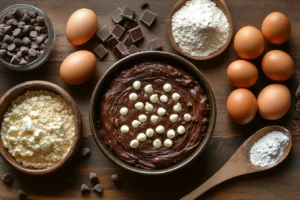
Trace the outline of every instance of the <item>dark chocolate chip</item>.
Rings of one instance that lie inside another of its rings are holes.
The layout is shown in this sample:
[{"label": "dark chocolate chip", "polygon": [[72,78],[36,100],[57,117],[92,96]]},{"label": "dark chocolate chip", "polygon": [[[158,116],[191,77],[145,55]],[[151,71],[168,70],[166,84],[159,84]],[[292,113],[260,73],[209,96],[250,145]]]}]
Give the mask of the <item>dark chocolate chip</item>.
[{"label": "dark chocolate chip", "polygon": [[11,19],[7,21],[6,24],[6,25],[14,27],[17,27],[18,23],[19,22],[15,19]]},{"label": "dark chocolate chip", "polygon": [[134,43],[144,38],[143,32],[142,31],[140,27],[138,26],[134,28],[129,30],[128,33],[130,36],[133,43]]},{"label": "dark chocolate chip", "polygon": [[162,45],[159,38],[155,38],[153,39],[148,42],[151,50],[154,51],[162,50]]},{"label": "dark chocolate chip", "polygon": [[35,49],[31,48],[30,48],[28,52],[29,57],[36,57],[37,53],[37,51]]},{"label": "dark chocolate chip", "polygon": [[13,36],[18,38],[21,37],[22,33],[22,32],[20,28],[16,28],[13,32]]},{"label": "dark chocolate chip", "polygon": [[135,45],[131,45],[131,46],[128,51],[131,55],[132,54],[140,52],[140,51]]},{"label": "dark chocolate chip", "polygon": [[103,42],[107,41],[107,40],[111,35],[110,31],[108,30],[107,26],[105,26],[97,32],[97,37]]},{"label": "dark chocolate chip", "polygon": [[125,32],[125,28],[124,28],[121,26],[117,24],[112,31],[112,34],[118,39],[120,39],[124,33]]},{"label": "dark chocolate chip", "polygon": [[146,9],[140,18],[140,21],[147,25],[149,27],[151,26],[156,18],[156,14],[155,14],[147,9]]},{"label": "dark chocolate chip", "polygon": [[99,46],[94,49],[94,51],[100,59],[100,60],[104,58],[107,54],[108,53],[106,48],[101,44]]},{"label": "dark chocolate chip", "polygon": [[8,44],[12,43],[11,37],[9,35],[5,35],[3,41],[3,43],[8,43]]},{"label": "dark chocolate chip", "polygon": [[6,43],[2,43],[1,48],[3,49],[7,49],[8,44]]},{"label": "dark chocolate chip", "polygon": [[118,173],[111,175],[111,178],[116,185],[119,185],[120,183],[120,177]]},{"label": "dark chocolate chip", "polygon": [[86,194],[91,192],[90,188],[85,184],[82,184],[81,188],[81,192],[82,194]]},{"label": "dark chocolate chip", "polygon": [[29,62],[30,62],[30,60],[29,56],[25,56],[25,60]]},{"label": "dark chocolate chip", "polygon": [[94,186],[93,191],[98,194],[102,194],[103,190],[103,186],[100,184],[98,184]]},{"label": "dark chocolate chip", "polygon": [[127,48],[130,48],[132,44],[133,44],[130,36],[128,35],[127,35],[123,43],[124,43]]},{"label": "dark chocolate chip", "polygon": [[114,22],[118,24],[119,23],[123,20],[122,11],[122,10],[120,7],[118,8],[112,13],[111,17]]},{"label": "dark chocolate chip", "polygon": [[18,23],[18,27],[21,28],[22,26],[22,29],[25,24],[26,26],[26,23],[21,21],[19,22]]},{"label": "dark chocolate chip", "polygon": [[23,55],[22,51],[18,51],[16,54],[16,56],[19,58],[17,59],[21,59]]},{"label": "dark chocolate chip", "polygon": [[29,17],[34,18],[38,17],[37,16],[37,12],[33,11],[29,11],[29,14],[28,12]]},{"label": "dark chocolate chip", "polygon": [[149,3],[148,0],[141,0],[141,8],[144,9],[145,9],[149,7]]},{"label": "dark chocolate chip", "polygon": [[122,16],[129,19],[132,19],[134,15],[135,11],[134,10],[130,8],[125,6],[123,9]]},{"label": "dark chocolate chip", "polygon": [[33,42],[32,44],[31,42],[31,48],[36,49],[39,47],[37,43]]},{"label": "dark chocolate chip", "polygon": [[113,36],[111,38],[107,40],[107,44],[110,49],[112,50],[119,42],[119,40]]},{"label": "dark chocolate chip", "polygon": [[24,55],[25,52],[27,54],[29,50],[29,48],[24,46],[21,46],[20,49]]},{"label": "dark chocolate chip", "polygon": [[86,158],[90,156],[91,154],[91,150],[88,148],[86,147],[82,149],[81,152],[81,156],[84,158]]},{"label": "dark chocolate chip", "polygon": [[7,50],[10,51],[12,51],[16,49],[16,45],[12,43],[13,44],[10,44],[7,46]]},{"label": "dark chocolate chip", "polygon": [[19,64],[22,65],[24,65],[28,64],[28,61],[23,58],[21,58],[21,60]]},{"label": "dark chocolate chip", "polygon": [[37,23],[40,25],[44,23],[44,17],[40,16],[37,16]]},{"label": "dark chocolate chip", "polygon": [[8,51],[7,50],[7,55],[12,58],[13,56],[14,58],[15,54]]},{"label": "dark chocolate chip", "polygon": [[22,16],[22,21],[26,23],[30,23],[31,20],[27,13],[24,13],[23,18]]},{"label": "dark chocolate chip", "polygon": [[4,37],[4,34],[0,32],[0,40],[2,41]]},{"label": "dark chocolate chip", "polygon": [[31,31],[29,34],[29,35],[31,38],[35,38],[37,36],[37,32],[35,31]]},{"label": "dark chocolate chip", "polygon": [[14,45],[15,43],[17,47],[21,46],[23,44],[21,39],[19,38],[17,38],[13,41]]},{"label": "dark chocolate chip", "polygon": [[46,45],[45,44],[41,44],[38,48],[39,50],[43,50],[46,49]]},{"label": "dark chocolate chip", "polygon": [[9,34],[11,32],[12,28],[11,26],[7,26],[3,27],[3,33],[5,34]]},{"label": "dark chocolate chip", "polygon": [[29,46],[31,44],[31,40],[27,37],[24,37],[22,40],[22,41],[25,46]]},{"label": "dark chocolate chip", "polygon": [[128,55],[129,55],[129,53],[127,48],[121,41],[119,44],[114,47],[113,52],[118,59],[125,57]]},{"label": "dark chocolate chip", "polygon": [[7,51],[4,49],[0,49],[0,56],[1,58],[5,58],[7,54]]},{"label": "dark chocolate chip", "polygon": [[202,120],[203,125],[204,125],[208,124],[208,120],[209,121],[207,117],[204,117]]},{"label": "dark chocolate chip", "polygon": [[12,43],[14,41],[15,37],[12,35],[10,36]]},{"label": "dark chocolate chip", "polygon": [[20,61],[16,55],[14,55],[11,60],[10,63],[15,65],[19,64]]},{"label": "dark chocolate chip", "polygon": [[129,19],[124,26],[124,28],[128,29],[128,30],[133,28],[137,26],[138,26],[138,21],[134,19]]},{"label": "dark chocolate chip", "polygon": [[32,26],[30,25],[24,25],[23,28],[23,33],[28,33],[32,30]]},{"label": "dark chocolate chip", "polygon": [[43,41],[44,41],[42,36],[37,36],[36,41],[37,44],[39,45],[43,43]]},{"label": "dark chocolate chip", "polygon": [[4,16],[4,20],[5,22],[9,20],[10,19],[14,18],[13,14],[12,16],[12,11],[10,11]]},{"label": "dark chocolate chip", "polygon": [[27,14],[28,16],[29,12],[27,9],[22,9],[21,13],[22,11],[22,15]]},{"label": "dark chocolate chip", "polygon": [[44,42],[45,45],[48,45],[49,41],[48,37]]},{"label": "dark chocolate chip", "polygon": [[34,29],[35,31],[40,32],[40,31],[42,27],[38,26],[35,26]]},{"label": "dark chocolate chip", "polygon": [[89,173],[89,178],[92,184],[97,184],[98,182],[98,177],[96,173],[92,172]]},{"label": "dark chocolate chip", "polygon": [[6,184],[11,184],[13,181],[13,179],[11,175],[9,174],[5,174],[1,176],[1,180]]},{"label": "dark chocolate chip", "polygon": [[23,190],[19,190],[17,191],[17,195],[19,199],[20,200],[26,200],[27,199],[27,195]]},{"label": "dark chocolate chip", "polygon": [[36,23],[37,25],[37,20],[35,19],[31,19],[30,22],[31,25],[35,26]]},{"label": "dark chocolate chip", "polygon": [[43,26],[42,28],[41,26],[40,33],[46,33],[47,32],[47,28]]},{"label": "dark chocolate chip", "polygon": [[16,9],[14,9],[11,13],[17,20],[21,15],[22,14],[21,11],[21,9],[20,11],[17,7]]}]

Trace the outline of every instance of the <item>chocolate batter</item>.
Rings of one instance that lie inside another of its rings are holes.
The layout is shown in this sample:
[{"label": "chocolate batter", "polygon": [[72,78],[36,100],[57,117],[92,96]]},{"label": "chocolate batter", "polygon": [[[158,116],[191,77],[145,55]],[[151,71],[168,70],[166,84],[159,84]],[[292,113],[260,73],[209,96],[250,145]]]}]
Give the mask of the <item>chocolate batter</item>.
[{"label": "chocolate batter", "polygon": [[[190,154],[200,143],[207,130],[209,105],[207,97],[204,91],[196,80],[186,73],[172,66],[161,63],[147,62],[135,66],[129,69],[124,71],[114,79],[102,99],[99,122],[100,134],[118,157],[129,164],[146,169],[155,169],[164,168],[174,164],[182,160]],[[154,129],[159,125],[163,125],[166,131],[163,134],[154,133],[152,138],[147,137],[146,141],[140,143],[138,147],[134,149],[130,147],[130,142],[137,137],[138,133],[145,133],[148,128]],[[153,85],[153,90],[152,94],[167,95],[169,99],[166,103],[159,102],[154,104],[150,100],[151,94],[147,94],[144,90],[144,87],[149,84]],[[176,131],[176,136],[172,138],[173,146],[168,148],[163,145],[164,140],[168,138],[166,133],[170,128]],[[148,112],[144,109],[139,111],[134,106],[136,102],[151,103],[154,107],[154,111]],[[131,124],[133,120],[137,120],[140,114],[145,114],[148,118],[147,122],[142,123],[140,127],[134,129]],[[157,115],[157,108],[162,107],[167,111],[165,115],[160,117],[157,123],[153,124],[150,120],[151,115]],[[172,84],[172,91],[168,93],[163,90],[163,85],[167,83]],[[156,139],[160,139],[162,143],[161,148],[153,148],[153,141]],[[142,82],[141,88],[137,90],[132,87],[133,82],[137,80]],[[180,125],[184,126],[186,130],[185,134],[179,135],[176,130]],[[173,106],[179,102],[182,106],[182,110],[177,113],[173,110]],[[169,118],[174,113],[179,115],[177,123],[172,123]],[[128,108],[128,113],[125,117],[120,114],[120,110],[123,106]],[[128,133],[121,133],[120,128],[123,125],[127,125],[130,129]],[[192,115],[192,120],[187,123],[182,116],[187,113]],[[138,97],[137,101],[131,101],[128,95],[132,93],[136,93]],[[182,97],[177,101],[172,100],[172,94],[176,92]]]}]

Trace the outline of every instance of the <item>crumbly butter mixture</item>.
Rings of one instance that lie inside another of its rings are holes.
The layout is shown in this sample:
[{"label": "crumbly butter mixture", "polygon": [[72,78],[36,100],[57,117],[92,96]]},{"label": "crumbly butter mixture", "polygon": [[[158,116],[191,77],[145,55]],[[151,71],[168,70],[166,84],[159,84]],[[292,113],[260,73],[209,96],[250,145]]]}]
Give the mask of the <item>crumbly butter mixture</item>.
[{"label": "crumbly butter mixture", "polygon": [[4,146],[17,161],[27,167],[42,169],[51,167],[58,163],[66,156],[70,149],[74,140],[75,132],[75,121],[73,112],[70,106],[63,97],[47,91],[36,90],[38,91],[28,91],[23,95],[14,100],[6,113],[5,113],[1,128],[1,136]]}]

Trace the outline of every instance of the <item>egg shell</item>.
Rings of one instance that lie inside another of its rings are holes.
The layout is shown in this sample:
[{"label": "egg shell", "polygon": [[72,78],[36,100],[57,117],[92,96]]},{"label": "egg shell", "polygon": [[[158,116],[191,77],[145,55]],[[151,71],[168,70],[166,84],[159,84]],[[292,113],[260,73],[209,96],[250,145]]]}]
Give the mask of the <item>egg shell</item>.
[{"label": "egg shell", "polygon": [[267,52],[263,57],[261,66],[264,73],[267,77],[275,81],[283,81],[287,80],[293,76],[294,72],[294,62],[290,55],[289,56],[286,52],[279,50],[274,50]]},{"label": "egg shell", "polygon": [[228,97],[226,106],[228,115],[231,119],[233,121],[238,124],[246,124],[252,121],[256,115],[257,111],[257,102],[255,97],[253,93],[250,91],[246,89],[241,88],[233,91]]},{"label": "egg shell", "polygon": [[262,24],[262,33],[264,36],[270,43],[275,44],[281,44],[285,42],[289,39],[291,32],[291,25],[289,20],[285,14],[278,12],[273,12],[268,15],[264,20]]},{"label": "egg shell", "polygon": [[96,67],[96,58],[93,53],[90,52],[85,50],[82,50],[75,52],[66,57],[62,63],[60,69],[60,75],[62,80],[66,83],[70,85],[76,85],[81,84],[85,82],[89,79],[91,78],[95,71]]},{"label": "egg shell", "polygon": [[85,43],[89,40],[90,40],[97,30],[98,24],[97,16],[96,15],[92,10],[84,8],[83,8],[74,12],[70,17],[67,23],[66,28],[66,35],[68,40],[71,44],[76,46],[81,45]]},{"label": "egg shell", "polygon": [[250,62],[243,60],[236,60],[229,65],[227,69],[227,74],[228,78],[232,85],[238,88],[248,88],[254,85],[258,79],[258,71],[256,67]]},{"label": "egg shell", "polygon": [[275,120],[279,119],[285,115],[288,111],[290,109],[291,101],[291,94],[288,88],[285,86],[281,84],[273,84],[266,86],[259,94],[257,99],[258,103],[258,110],[261,117],[268,120]]},{"label": "egg shell", "polygon": [[250,26],[246,26],[242,28],[236,33],[234,40],[234,48],[237,54],[242,58],[248,60],[254,59],[260,56],[263,52],[265,47],[264,38],[262,34],[257,28]]}]

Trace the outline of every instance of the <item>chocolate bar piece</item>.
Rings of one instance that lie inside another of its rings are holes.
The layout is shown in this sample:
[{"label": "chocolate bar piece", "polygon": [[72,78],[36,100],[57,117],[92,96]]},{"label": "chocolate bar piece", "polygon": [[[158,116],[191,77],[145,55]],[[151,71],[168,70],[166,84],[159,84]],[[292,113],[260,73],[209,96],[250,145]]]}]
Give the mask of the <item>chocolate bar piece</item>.
[{"label": "chocolate bar piece", "polygon": [[151,50],[154,51],[162,50],[162,45],[159,38],[154,38],[156,39],[153,39],[148,42]]},{"label": "chocolate bar piece", "polygon": [[149,3],[148,0],[141,0],[141,8],[144,9],[145,9],[149,7]]},{"label": "chocolate bar piece", "polygon": [[124,28],[128,29],[128,30],[133,28],[137,26],[138,26],[138,21],[134,19],[127,19],[129,20],[125,23]]},{"label": "chocolate bar piece", "polygon": [[132,45],[129,49],[128,51],[130,55],[131,54],[132,54],[140,52],[140,50],[134,45]]},{"label": "chocolate bar piece", "polygon": [[104,58],[107,54],[108,53],[106,48],[101,44],[99,46],[94,49],[94,51],[100,59],[100,60]]},{"label": "chocolate bar piece", "polygon": [[142,31],[140,27],[138,26],[134,28],[129,30],[128,33],[130,36],[133,43],[134,43],[144,38],[143,32]]},{"label": "chocolate bar piece", "polygon": [[125,6],[123,9],[123,11],[122,15],[124,18],[131,19],[133,18],[135,11],[134,10],[130,8]]},{"label": "chocolate bar piece", "polygon": [[114,47],[113,52],[118,59],[122,58],[128,55],[129,55],[129,53],[127,48],[121,41],[119,44]]},{"label": "chocolate bar piece", "polygon": [[118,39],[120,39],[124,33],[125,32],[125,28],[124,28],[121,26],[117,24],[112,31],[112,34]]},{"label": "chocolate bar piece", "polygon": [[118,8],[112,13],[111,17],[114,22],[118,24],[119,23],[123,20],[122,11],[122,10],[120,7]]},{"label": "chocolate bar piece", "polygon": [[119,42],[119,40],[113,36],[112,37],[108,39],[106,43],[107,43],[108,46],[112,51],[113,49]]},{"label": "chocolate bar piece", "polygon": [[103,42],[107,41],[107,40],[111,35],[110,31],[108,30],[107,26],[104,26],[102,29],[97,32],[97,37]]},{"label": "chocolate bar piece", "polygon": [[153,13],[147,9],[146,9],[140,18],[140,21],[147,25],[149,27],[151,26],[156,18],[156,14]]},{"label": "chocolate bar piece", "polygon": [[124,41],[124,43],[127,48],[131,47],[132,43],[131,37],[128,35],[127,35]]}]

